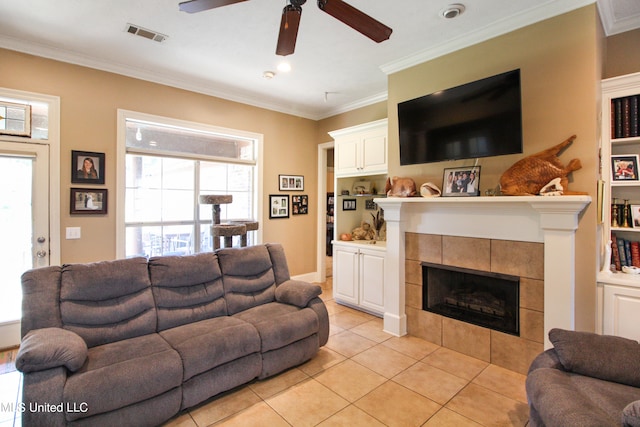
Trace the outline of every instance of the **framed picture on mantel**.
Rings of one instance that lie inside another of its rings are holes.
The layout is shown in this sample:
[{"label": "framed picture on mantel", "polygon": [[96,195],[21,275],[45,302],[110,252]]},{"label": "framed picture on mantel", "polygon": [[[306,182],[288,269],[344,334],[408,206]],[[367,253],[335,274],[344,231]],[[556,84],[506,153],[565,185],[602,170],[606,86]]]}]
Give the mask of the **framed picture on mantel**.
[{"label": "framed picture on mantel", "polygon": [[480,166],[474,166],[472,167],[446,168],[444,170],[443,183],[443,191],[442,196],[479,196],[480,192],[479,182],[480,180]]}]

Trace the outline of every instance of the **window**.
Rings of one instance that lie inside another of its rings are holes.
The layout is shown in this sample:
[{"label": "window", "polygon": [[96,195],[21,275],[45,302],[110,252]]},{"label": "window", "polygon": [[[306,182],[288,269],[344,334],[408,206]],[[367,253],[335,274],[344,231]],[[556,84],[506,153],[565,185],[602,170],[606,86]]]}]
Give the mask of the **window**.
[{"label": "window", "polygon": [[[141,256],[180,255],[211,251],[213,247],[210,231],[212,220],[212,205],[199,205],[199,196],[204,194],[233,195],[233,203],[221,206],[221,222],[237,219],[251,219],[259,217],[258,201],[258,153],[261,137],[238,131],[222,130],[201,125],[156,117],[137,118],[135,113],[123,113],[124,117],[124,216],[124,257]],[[259,235],[255,230],[248,233],[248,245],[259,242]],[[234,246],[241,242],[238,235],[234,240]]]}]

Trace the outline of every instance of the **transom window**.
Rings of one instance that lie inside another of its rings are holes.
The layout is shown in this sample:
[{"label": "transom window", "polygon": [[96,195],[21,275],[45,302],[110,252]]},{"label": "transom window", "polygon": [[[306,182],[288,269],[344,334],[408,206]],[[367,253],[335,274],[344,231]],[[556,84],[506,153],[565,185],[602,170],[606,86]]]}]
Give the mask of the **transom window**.
[{"label": "transom window", "polygon": [[[162,118],[152,121],[126,116],[125,123],[124,257],[140,256],[181,255],[213,250],[210,229],[212,218],[212,206],[198,204],[199,196],[204,194],[233,195],[233,203],[221,206],[221,222],[237,219],[252,219],[258,217],[257,201],[258,165],[258,139],[219,130],[196,124],[181,123],[171,120],[163,123]],[[257,243],[257,232],[248,232],[248,244]],[[241,244],[239,235],[234,241],[234,246]]]}]

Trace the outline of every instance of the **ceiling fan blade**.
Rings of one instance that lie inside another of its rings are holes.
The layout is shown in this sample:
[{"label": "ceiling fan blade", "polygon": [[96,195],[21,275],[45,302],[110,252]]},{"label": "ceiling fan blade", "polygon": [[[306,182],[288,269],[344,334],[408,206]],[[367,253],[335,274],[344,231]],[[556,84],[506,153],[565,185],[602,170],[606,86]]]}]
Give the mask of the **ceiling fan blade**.
[{"label": "ceiling fan blade", "polygon": [[376,42],[379,43],[389,38],[393,30],[370,16],[341,0],[318,0],[318,7],[325,12]]},{"label": "ceiling fan blade", "polygon": [[220,7],[245,1],[248,0],[192,0],[179,3],[179,9],[184,12],[193,13]]},{"label": "ceiling fan blade", "polygon": [[297,7],[290,4],[283,9],[281,21],[280,30],[277,43],[276,55],[285,56],[294,53],[298,30],[300,22],[302,10],[301,7]]}]

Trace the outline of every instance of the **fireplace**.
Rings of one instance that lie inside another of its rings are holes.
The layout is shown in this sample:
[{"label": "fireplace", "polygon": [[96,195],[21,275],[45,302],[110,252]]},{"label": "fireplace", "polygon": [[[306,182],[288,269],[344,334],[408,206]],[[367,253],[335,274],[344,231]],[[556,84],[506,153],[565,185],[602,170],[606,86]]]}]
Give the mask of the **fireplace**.
[{"label": "fireplace", "polygon": [[520,332],[519,311],[519,296],[520,280],[517,276],[474,270],[445,265],[422,262],[422,276],[423,294],[422,309],[431,312],[462,321],[513,335],[519,336]]}]

